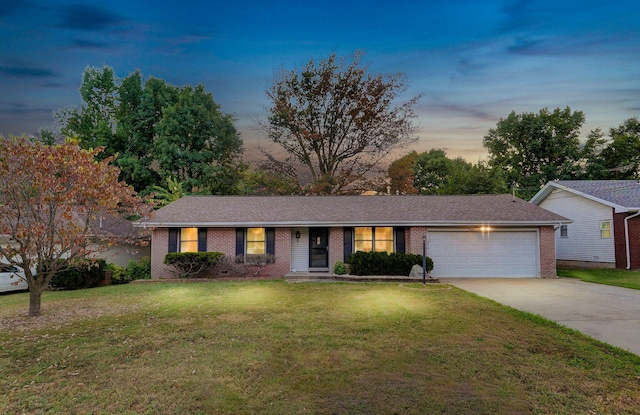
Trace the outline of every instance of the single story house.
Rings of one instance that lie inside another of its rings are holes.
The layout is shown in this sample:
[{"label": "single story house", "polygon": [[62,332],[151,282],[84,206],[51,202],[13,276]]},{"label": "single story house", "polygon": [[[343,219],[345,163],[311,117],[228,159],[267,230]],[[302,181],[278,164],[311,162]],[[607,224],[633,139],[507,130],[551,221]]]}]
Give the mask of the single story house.
[{"label": "single story house", "polygon": [[558,264],[562,266],[574,266],[631,269],[640,269],[640,183],[636,180],[576,180],[574,181],[553,181],[548,183],[531,199],[531,203],[571,219],[573,223],[562,225],[556,237],[556,243]]},{"label": "single story house", "polygon": [[167,278],[173,274],[163,262],[167,252],[184,251],[217,251],[242,260],[253,255],[272,255],[273,261],[264,268],[265,275],[282,276],[292,272],[330,272],[337,261],[348,262],[349,255],[356,251],[380,251],[422,254],[423,244],[435,265],[431,275],[435,277],[556,277],[555,229],[570,222],[566,218],[509,195],[470,195],[466,196],[186,196],[158,210],[153,218],[134,225],[152,229],[151,250],[152,278]]}]

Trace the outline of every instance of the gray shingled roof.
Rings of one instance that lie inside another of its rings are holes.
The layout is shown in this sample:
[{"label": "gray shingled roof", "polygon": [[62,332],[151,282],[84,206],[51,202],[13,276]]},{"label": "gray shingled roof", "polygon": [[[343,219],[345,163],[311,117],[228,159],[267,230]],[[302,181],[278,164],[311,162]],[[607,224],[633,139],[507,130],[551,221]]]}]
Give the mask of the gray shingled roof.
[{"label": "gray shingled roof", "polygon": [[550,182],[541,193],[544,193],[545,189],[551,190],[552,187],[563,187],[595,198],[610,205],[615,205],[632,210],[637,210],[640,206],[640,183],[636,180],[575,180],[573,181],[558,181]]},{"label": "gray shingled roof", "polygon": [[459,225],[472,224],[539,225],[571,222],[566,218],[509,195],[468,195],[464,196],[187,196],[162,208],[148,221],[140,223],[136,226],[236,226],[240,225],[283,226],[310,225],[342,226],[372,224],[403,225]]}]

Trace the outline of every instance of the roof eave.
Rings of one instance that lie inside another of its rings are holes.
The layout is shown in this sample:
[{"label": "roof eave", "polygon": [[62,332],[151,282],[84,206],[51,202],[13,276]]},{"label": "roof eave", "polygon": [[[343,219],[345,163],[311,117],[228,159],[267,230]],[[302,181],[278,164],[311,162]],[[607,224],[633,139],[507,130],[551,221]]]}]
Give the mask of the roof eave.
[{"label": "roof eave", "polygon": [[195,227],[224,227],[228,228],[235,227],[331,227],[368,226],[385,226],[408,227],[422,226],[431,227],[462,227],[485,226],[489,225],[499,227],[530,226],[548,226],[573,223],[568,219],[559,219],[557,220],[510,221],[481,220],[465,221],[372,221],[362,222],[358,221],[348,222],[323,222],[319,221],[303,222],[272,221],[268,222],[142,222],[134,223],[134,227],[151,228],[165,227],[170,228]]}]

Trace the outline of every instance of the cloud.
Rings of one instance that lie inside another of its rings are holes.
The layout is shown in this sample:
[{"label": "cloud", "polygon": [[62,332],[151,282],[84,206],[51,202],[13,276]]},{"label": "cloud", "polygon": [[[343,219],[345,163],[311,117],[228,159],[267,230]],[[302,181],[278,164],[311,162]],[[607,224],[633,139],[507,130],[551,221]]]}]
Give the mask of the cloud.
[{"label": "cloud", "polygon": [[47,69],[24,66],[0,66],[0,75],[21,78],[47,78],[57,76],[53,71]]},{"label": "cloud", "polygon": [[431,113],[445,114],[450,117],[454,114],[467,118],[471,118],[484,121],[494,121],[496,117],[483,109],[473,105],[464,105],[447,102],[445,100],[438,98],[432,98],[429,102],[420,106],[420,111],[428,114]]},{"label": "cloud", "polygon": [[97,32],[98,31],[105,31],[110,29],[125,22],[125,19],[121,16],[113,13],[104,9],[89,5],[75,4],[77,5],[70,5],[64,12],[63,20],[60,26],[68,29]]},{"label": "cloud", "polygon": [[92,49],[99,50],[104,50],[111,49],[112,45],[106,42],[96,41],[92,41],[84,39],[73,39],[71,43],[71,48],[88,50]]},{"label": "cloud", "polygon": [[535,18],[533,10],[529,7],[532,2],[528,0],[514,0],[500,9],[500,10],[506,17],[506,22],[502,25],[501,29],[503,33],[516,31],[523,28],[530,27],[537,19]]},{"label": "cloud", "polygon": [[52,110],[49,108],[34,108],[28,107],[22,103],[17,103],[8,103],[8,106],[4,108],[0,108],[0,114],[17,115],[42,114],[51,114]]}]

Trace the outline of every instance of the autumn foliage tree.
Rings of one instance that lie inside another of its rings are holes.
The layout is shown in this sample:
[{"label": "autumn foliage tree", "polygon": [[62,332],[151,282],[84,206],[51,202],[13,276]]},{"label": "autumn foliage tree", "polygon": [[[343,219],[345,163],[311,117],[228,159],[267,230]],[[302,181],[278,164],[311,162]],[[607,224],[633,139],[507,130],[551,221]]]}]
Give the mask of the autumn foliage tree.
[{"label": "autumn foliage tree", "polygon": [[399,74],[370,74],[367,67],[361,64],[362,53],[356,52],[351,62],[339,58],[334,54],[321,61],[310,60],[303,68],[291,70],[282,70],[266,94],[270,102],[268,122],[262,126],[270,140],[283,148],[288,156],[282,163],[302,165],[311,178],[307,193],[332,194],[351,192],[377,167],[379,162],[392,150],[413,142],[414,126],[411,121],[415,116],[413,108],[420,97],[415,97],[404,103],[398,103],[399,96],[408,88],[404,76]]},{"label": "autumn foliage tree", "polygon": [[90,223],[104,214],[124,218],[133,215],[146,215],[150,209],[136,194],[132,187],[118,180],[119,169],[110,164],[110,157],[97,162],[95,158],[103,148],[82,150],[76,142],[69,141],[59,145],[48,145],[38,142],[31,142],[25,137],[11,137],[7,139],[0,137],[0,234],[8,235],[10,242],[0,246],[0,258],[24,269],[30,292],[29,316],[39,315],[41,310],[41,297],[53,276],[67,265],[62,260],[88,256],[104,244],[92,243],[94,238],[108,238],[91,231]]}]

